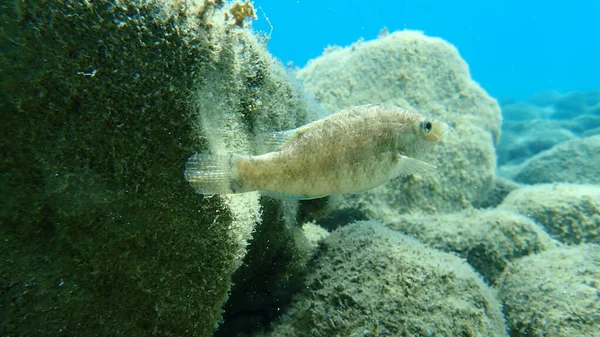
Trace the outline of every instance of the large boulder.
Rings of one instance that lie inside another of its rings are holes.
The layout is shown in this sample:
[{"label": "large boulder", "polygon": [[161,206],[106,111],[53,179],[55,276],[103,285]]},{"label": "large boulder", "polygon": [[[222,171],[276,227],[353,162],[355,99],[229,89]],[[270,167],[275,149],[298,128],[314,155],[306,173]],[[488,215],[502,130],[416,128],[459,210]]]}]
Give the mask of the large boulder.
[{"label": "large boulder", "polygon": [[477,208],[494,208],[498,206],[510,192],[521,187],[521,185],[511,180],[504,178],[500,176],[496,176],[493,187],[488,193],[487,197],[474,205]]},{"label": "large boulder", "polygon": [[526,103],[509,103],[511,104],[502,105],[501,109],[502,111],[502,116],[504,120],[517,121],[521,121],[534,119],[538,118],[543,117],[545,113],[544,109],[532,104]]},{"label": "large boulder", "polygon": [[285,337],[290,336],[465,336],[507,336],[501,309],[492,292],[475,272],[461,258],[432,249],[413,239],[386,228],[382,224],[373,222],[359,222],[339,228],[323,241],[312,272],[308,275],[304,291],[296,297],[294,303],[274,326],[269,336]]},{"label": "large boulder", "polygon": [[413,237],[430,246],[450,253],[454,253],[462,257],[478,272],[482,275],[488,284],[493,284],[506,267],[515,259],[555,247],[559,244],[532,220],[515,212],[504,210],[477,210],[473,209],[449,214],[434,214],[430,215],[410,214],[394,215],[393,213],[383,218],[388,227]]},{"label": "large boulder", "polygon": [[532,127],[522,131],[512,131],[509,125],[503,129],[501,140],[497,150],[498,160],[498,164],[501,165],[508,163],[519,163],[524,161],[545,150],[547,150],[558,144],[571,140],[578,139],[577,135],[562,126],[558,123],[546,123],[541,120],[532,120],[525,123]]},{"label": "large boulder", "polygon": [[425,160],[438,166],[436,173],[420,176],[400,177],[377,189],[343,200],[341,208],[359,208],[375,217],[380,207],[389,207],[401,212],[418,209],[429,211],[454,211],[469,207],[473,203],[485,197],[493,184],[495,165],[494,145],[499,141],[501,117],[497,103],[476,83],[472,80],[467,65],[453,46],[441,39],[426,36],[419,32],[411,31],[400,31],[373,41],[358,42],[347,48],[330,48],[324,55],[309,62],[306,67],[298,71],[297,75],[308,92],[333,112],[354,105],[369,103],[389,103],[416,110],[424,115],[444,120],[452,126],[445,141],[424,155]]},{"label": "large boulder", "polygon": [[[225,21],[228,8],[222,1],[50,1],[36,2],[13,1],[2,5],[0,37],[3,42],[0,63],[1,148],[0,256],[0,336],[47,335],[210,336],[221,319],[223,305],[231,288],[231,276],[242,263],[253,228],[261,221],[261,212],[271,213],[279,204],[261,206],[257,193],[225,197],[201,198],[182,177],[186,157],[197,151],[252,152],[252,133],[301,125],[308,120],[308,104],[288,82],[285,71],[268,54],[250,31]],[[272,221],[294,221],[292,216],[281,216]]]},{"label": "large boulder", "polygon": [[588,242],[600,244],[600,187],[596,185],[559,184],[541,184],[525,187],[512,191],[503,201],[499,208],[519,213],[534,220],[543,227],[554,238],[564,243],[571,244],[578,244]]},{"label": "large boulder", "polygon": [[552,90],[543,91],[533,94],[528,100],[528,102],[537,106],[542,107],[553,107],[556,103],[562,96],[561,94],[556,91]]},{"label": "large boulder", "polygon": [[553,109],[554,111],[551,116],[558,119],[570,119],[587,113],[592,115],[596,114],[594,110],[600,103],[600,90],[597,89],[585,92],[570,92],[557,98],[553,105]]},{"label": "large boulder", "polygon": [[592,136],[585,138],[568,141],[557,145],[545,151],[539,153],[526,161],[514,170],[511,178],[516,181],[527,184],[535,184],[557,182],[564,182],[584,184],[600,184],[600,155],[600,136]]},{"label": "large boulder", "polygon": [[502,301],[511,336],[516,337],[546,336],[565,337],[577,336],[586,337],[598,337],[600,330],[600,303],[598,296],[600,289],[600,246],[591,244],[576,246],[566,246],[526,257],[516,262],[503,273],[499,288],[499,296]]},{"label": "large boulder", "polygon": [[579,124],[584,131],[582,132],[584,133],[587,131],[600,127],[600,116],[593,115],[589,114],[583,114],[585,115],[580,115],[572,119],[575,122]]},{"label": "large boulder", "polygon": [[597,129],[600,125],[600,116],[594,115],[593,106],[597,102],[598,90],[588,92],[573,92],[563,96],[553,92],[543,92],[532,96],[531,101],[535,104],[523,103],[513,103],[501,106],[504,120],[501,139],[497,151],[499,166],[518,164],[542,151],[547,150],[556,145],[570,140],[592,136],[597,134]]},{"label": "large boulder", "polygon": [[551,116],[556,119],[570,119],[579,115],[586,113],[588,108],[586,100],[586,95],[582,92],[570,92],[559,98],[554,105],[554,112]]},{"label": "large boulder", "polygon": [[585,131],[583,134],[584,137],[589,137],[593,136],[600,135],[600,127],[596,127],[598,128],[595,128]]},{"label": "large boulder", "polygon": [[588,112],[589,114],[597,116],[600,116],[600,103],[598,103],[593,106],[592,106]]}]

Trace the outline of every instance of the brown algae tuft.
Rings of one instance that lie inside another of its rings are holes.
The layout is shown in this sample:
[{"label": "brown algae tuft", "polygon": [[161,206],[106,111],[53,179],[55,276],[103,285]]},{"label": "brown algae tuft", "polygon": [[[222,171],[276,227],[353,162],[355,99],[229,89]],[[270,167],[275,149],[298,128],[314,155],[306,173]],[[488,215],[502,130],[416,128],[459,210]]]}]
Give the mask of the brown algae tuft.
[{"label": "brown algae tuft", "polygon": [[247,0],[243,3],[237,2],[231,7],[230,12],[234,19],[234,25],[241,27],[243,27],[244,19],[249,18],[256,19],[256,12],[253,5],[250,1],[251,0]]}]

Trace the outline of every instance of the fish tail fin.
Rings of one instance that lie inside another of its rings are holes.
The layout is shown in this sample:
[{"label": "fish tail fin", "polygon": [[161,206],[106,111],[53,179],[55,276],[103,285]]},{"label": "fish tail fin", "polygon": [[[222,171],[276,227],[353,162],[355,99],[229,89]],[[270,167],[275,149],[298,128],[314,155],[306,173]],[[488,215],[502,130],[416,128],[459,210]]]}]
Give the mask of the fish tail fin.
[{"label": "fish tail fin", "polygon": [[208,195],[237,193],[240,189],[240,185],[235,178],[234,169],[234,165],[237,157],[232,155],[215,155],[207,153],[196,153],[188,158],[185,166],[185,170],[184,174],[185,178],[196,191],[197,193]]}]

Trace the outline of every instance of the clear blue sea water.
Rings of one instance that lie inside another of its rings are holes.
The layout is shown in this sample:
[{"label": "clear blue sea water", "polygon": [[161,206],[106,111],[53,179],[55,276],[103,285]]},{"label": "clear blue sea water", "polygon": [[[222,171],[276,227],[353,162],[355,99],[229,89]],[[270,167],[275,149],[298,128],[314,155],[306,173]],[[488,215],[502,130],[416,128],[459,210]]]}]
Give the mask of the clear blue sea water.
[{"label": "clear blue sea water", "polygon": [[450,1],[428,0],[369,1],[277,0],[256,0],[255,5],[258,9],[258,20],[254,22],[254,28],[268,33],[271,29],[265,17],[273,26],[271,39],[268,43],[270,52],[284,62],[292,62],[296,66],[304,66],[309,59],[319,56],[327,45],[348,45],[361,38],[373,40],[384,26],[391,31],[409,29],[424,31],[427,35],[440,37],[455,45],[470,67],[472,76],[494,97],[524,99],[537,92],[550,89],[565,93],[572,91],[583,91],[600,88],[600,1],[593,0],[547,1],[508,0],[498,1],[472,1],[460,0]]}]

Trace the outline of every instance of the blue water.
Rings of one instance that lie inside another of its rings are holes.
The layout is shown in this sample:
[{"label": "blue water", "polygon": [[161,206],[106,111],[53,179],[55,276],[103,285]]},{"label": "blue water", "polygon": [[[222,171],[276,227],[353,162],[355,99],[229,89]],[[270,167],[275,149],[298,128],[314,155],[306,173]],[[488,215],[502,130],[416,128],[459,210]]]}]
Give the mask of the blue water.
[{"label": "blue water", "polygon": [[258,20],[253,23],[254,28],[268,33],[271,29],[265,15],[274,28],[268,45],[270,52],[286,63],[292,61],[295,66],[304,66],[309,59],[319,56],[327,45],[347,46],[360,38],[374,39],[384,26],[391,30],[414,29],[424,31],[427,35],[440,37],[455,45],[470,67],[472,76],[495,98],[513,98],[522,100],[539,91],[551,89],[564,93],[572,91],[584,91],[600,87],[600,1],[593,0],[549,1],[506,0],[498,1],[452,1],[418,0],[378,1],[266,0],[256,0],[255,5],[258,9]]}]

